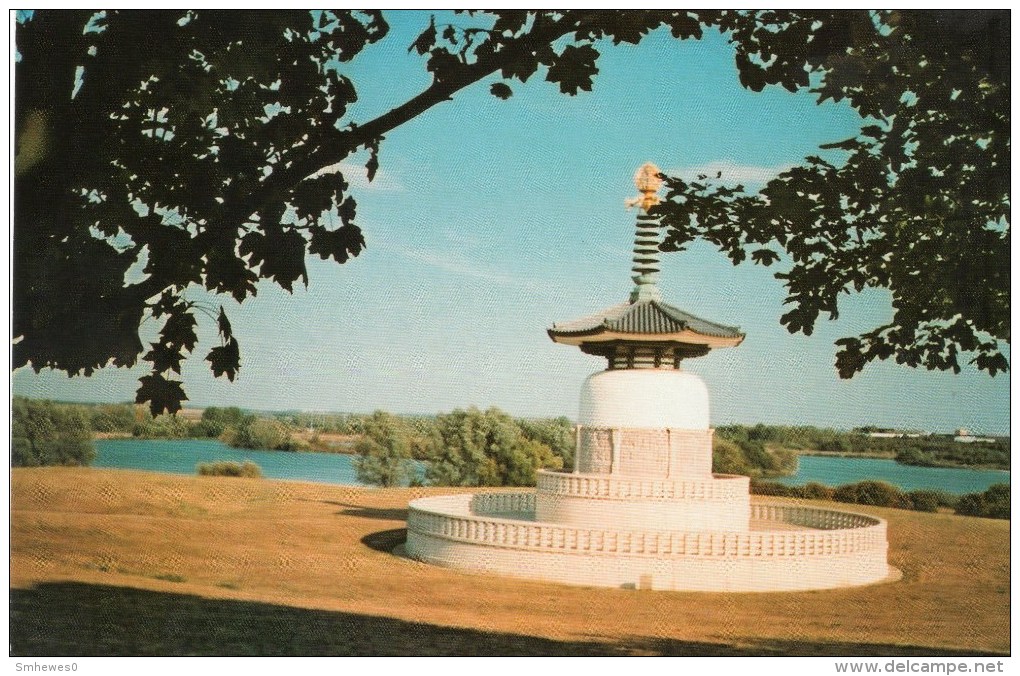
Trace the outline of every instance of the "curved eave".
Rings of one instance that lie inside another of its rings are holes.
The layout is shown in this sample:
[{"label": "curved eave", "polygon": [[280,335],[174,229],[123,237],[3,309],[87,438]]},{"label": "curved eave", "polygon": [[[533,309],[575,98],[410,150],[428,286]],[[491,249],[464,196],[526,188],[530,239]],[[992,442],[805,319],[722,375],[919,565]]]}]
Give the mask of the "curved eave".
[{"label": "curved eave", "polygon": [[672,342],[691,345],[700,345],[715,349],[738,346],[743,340],[745,334],[739,334],[732,336],[717,336],[702,334],[686,329],[675,333],[641,334],[626,333],[606,329],[602,326],[586,331],[564,332],[558,332],[554,329],[549,329],[548,334],[554,342],[569,345],[579,346],[585,343],[592,343],[618,341],[637,343],[665,343]]}]

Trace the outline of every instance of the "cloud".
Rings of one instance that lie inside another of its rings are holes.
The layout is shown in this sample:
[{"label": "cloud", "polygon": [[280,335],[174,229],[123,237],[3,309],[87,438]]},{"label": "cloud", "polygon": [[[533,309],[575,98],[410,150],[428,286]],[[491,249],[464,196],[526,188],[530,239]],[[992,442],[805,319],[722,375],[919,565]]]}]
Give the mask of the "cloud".
[{"label": "cloud", "polygon": [[[668,175],[676,176],[686,181],[697,180],[699,175],[705,175],[715,182],[730,185],[741,184],[750,189],[757,189],[782,172],[792,168],[793,164],[786,164],[770,166],[743,165],[727,160],[722,160],[691,167],[668,168],[664,173]],[[722,177],[715,178],[720,172]]]},{"label": "cloud", "polygon": [[312,176],[318,176],[335,173],[342,173],[348,184],[353,188],[364,191],[393,192],[405,192],[405,186],[391,173],[382,168],[378,169],[372,181],[368,180],[367,171],[363,163],[350,160],[345,160],[336,164],[325,167],[315,172]]},{"label": "cloud", "polygon": [[501,271],[486,269],[456,253],[450,252],[440,252],[424,249],[408,249],[401,247],[399,253],[411,259],[453,274],[467,276],[501,286],[507,286],[525,289],[530,291],[539,292],[546,290],[546,285],[527,278]]}]

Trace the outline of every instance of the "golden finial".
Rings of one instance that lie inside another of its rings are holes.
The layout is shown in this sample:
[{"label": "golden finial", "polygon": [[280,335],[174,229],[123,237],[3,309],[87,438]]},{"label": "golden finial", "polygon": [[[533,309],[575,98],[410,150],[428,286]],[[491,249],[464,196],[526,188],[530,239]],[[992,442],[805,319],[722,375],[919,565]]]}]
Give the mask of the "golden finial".
[{"label": "golden finial", "polygon": [[641,166],[634,175],[634,183],[642,196],[626,200],[627,207],[639,206],[645,212],[662,200],[656,194],[664,183],[660,176],[660,170],[655,164],[648,162]]}]

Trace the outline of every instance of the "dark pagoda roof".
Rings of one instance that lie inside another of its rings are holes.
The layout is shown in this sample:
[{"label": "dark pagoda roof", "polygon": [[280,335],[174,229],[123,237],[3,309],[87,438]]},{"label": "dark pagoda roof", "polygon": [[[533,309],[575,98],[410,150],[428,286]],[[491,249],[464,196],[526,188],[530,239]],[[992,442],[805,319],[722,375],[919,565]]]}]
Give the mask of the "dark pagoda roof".
[{"label": "dark pagoda roof", "polygon": [[701,318],[658,300],[640,300],[615,305],[590,316],[567,322],[554,324],[547,332],[555,342],[577,345],[584,343],[610,341],[669,342],[693,345],[702,345],[712,348],[735,346],[742,342],[744,335],[738,328],[718,324]]},{"label": "dark pagoda roof", "polygon": [[583,352],[605,356],[609,359],[610,368],[659,368],[672,362],[674,368],[679,368],[679,360],[703,355],[714,349],[739,345],[745,337],[738,328],[718,324],[693,315],[663,302],[658,288],[660,243],[662,225],[657,217],[648,213],[650,207],[659,202],[656,194],[663,182],[658,168],[647,162],[635,174],[635,185],[643,195],[631,203],[641,207],[635,223],[632,276],[635,286],[628,302],[615,305],[593,315],[576,320],[553,325],[548,334],[554,342],[578,346]]}]

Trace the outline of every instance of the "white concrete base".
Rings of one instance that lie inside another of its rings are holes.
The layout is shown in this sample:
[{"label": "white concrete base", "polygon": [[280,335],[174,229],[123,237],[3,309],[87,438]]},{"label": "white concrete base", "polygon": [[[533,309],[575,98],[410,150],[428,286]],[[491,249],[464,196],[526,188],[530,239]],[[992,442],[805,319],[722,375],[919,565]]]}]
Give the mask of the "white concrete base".
[{"label": "white concrete base", "polygon": [[722,475],[706,478],[668,479],[648,479],[623,476],[570,474],[542,470],[538,474],[538,486],[535,505],[536,521],[594,528],[611,527],[615,529],[639,531],[649,528],[671,531],[743,531],[747,529],[750,517],[749,478],[741,476]]},{"label": "white concrete base", "polygon": [[589,528],[534,521],[535,493],[500,493],[444,496],[414,500],[409,507],[407,554],[414,559],[449,567],[575,585],[670,590],[723,591],[784,591],[836,588],[870,584],[888,580],[886,525],[882,519],[843,511],[798,507],[765,501],[752,503],[752,528],[739,532],[691,532]]},{"label": "white concrete base", "polygon": [[862,558],[858,555],[762,560],[731,558],[713,559],[703,558],[660,559],[641,557],[608,557],[550,552],[521,552],[517,550],[475,546],[427,536],[410,536],[406,550],[411,558],[447,567],[571,585],[679,591],[754,592],[792,591],[860,586],[883,581],[890,573],[883,556]]}]

